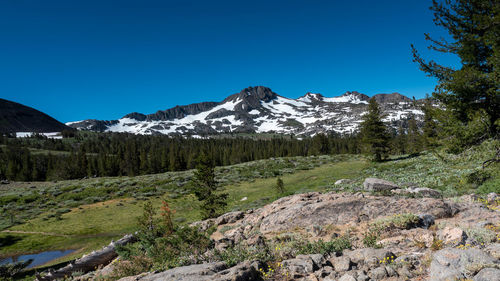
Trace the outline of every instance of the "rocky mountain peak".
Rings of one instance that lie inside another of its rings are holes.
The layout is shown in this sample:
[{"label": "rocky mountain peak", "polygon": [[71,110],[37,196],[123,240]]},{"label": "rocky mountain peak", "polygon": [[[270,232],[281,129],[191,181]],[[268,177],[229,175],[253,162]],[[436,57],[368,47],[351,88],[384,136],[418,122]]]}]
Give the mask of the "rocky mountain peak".
[{"label": "rocky mountain peak", "polygon": [[322,101],[324,97],[322,94],[318,93],[307,92],[306,94],[298,98],[297,100],[305,101],[307,102]]},{"label": "rocky mountain peak", "polygon": [[384,103],[393,103],[406,102],[410,102],[413,100],[399,93],[395,92],[396,93],[386,94],[378,94],[373,96],[375,99],[379,104]]},{"label": "rocky mountain peak", "polygon": [[[109,121],[87,120],[70,123],[72,127],[85,130],[91,130],[117,132],[128,132],[140,134],[207,135],[212,135],[220,133],[279,133],[311,136],[320,132],[354,133],[358,129],[362,115],[366,110],[369,97],[356,91],[349,91],[339,96],[331,97],[325,97],[318,93],[309,92],[297,99],[293,99],[278,95],[269,88],[262,86],[251,86],[229,96],[220,102],[205,102],[175,107],[152,114],[131,113],[121,119]],[[418,108],[418,101],[414,102],[410,99],[397,93],[374,95],[387,117],[385,121],[396,127],[410,115],[417,115],[419,121],[423,114]]]},{"label": "rocky mountain peak", "polygon": [[255,101],[261,101],[268,102],[276,98],[278,95],[271,90],[270,88],[262,86],[251,86],[242,90],[238,93],[232,95],[226,98],[223,102],[232,101],[234,101],[238,99],[242,100]]},{"label": "rocky mountain peak", "polygon": [[348,91],[341,95],[341,97],[348,97],[352,99],[352,100],[367,101],[371,98],[366,95],[361,93],[360,93],[356,91]]}]

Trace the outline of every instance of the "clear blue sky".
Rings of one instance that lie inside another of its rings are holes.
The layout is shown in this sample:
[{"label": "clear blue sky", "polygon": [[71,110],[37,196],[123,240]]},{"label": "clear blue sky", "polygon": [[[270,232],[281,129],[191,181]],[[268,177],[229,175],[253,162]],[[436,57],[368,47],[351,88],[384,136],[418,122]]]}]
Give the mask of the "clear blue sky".
[{"label": "clear blue sky", "polygon": [[367,94],[398,92],[419,98],[433,91],[436,81],[425,76],[412,61],[410,44],[414,43],[427,57],[431,56],[446,64],[457,64],[456,58],[438,56],[427,51],[423,33],[428,32],[438,37],[446,34],[432,23],[431,0],[352,0],[348,1],[286,0],[229,0],[157,0],[116,0],[1,0],[0,5],[0,97],[22,103],[40,110],[64,122],[91,118],[100,119],[117,119],[130,112],[151,113],[178,105],[204,101],[218,101],[251,85],[263,85],[286,97],[296,98],[309,91],[331,96],[354,90]]}]

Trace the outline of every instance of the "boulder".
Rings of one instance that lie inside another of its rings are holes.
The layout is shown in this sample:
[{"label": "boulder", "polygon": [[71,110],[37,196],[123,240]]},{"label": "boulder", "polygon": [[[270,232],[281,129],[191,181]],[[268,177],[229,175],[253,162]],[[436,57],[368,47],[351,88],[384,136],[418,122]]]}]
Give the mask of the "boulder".
[{"label": "boulder", "polygon": [[295,259],[290,259],[282,261],[282,263],[283,267],[287,268],[293,277],[294,276],[302,276],[313,272],[314,270],[314,263],[312,259],[308,258],[309,259],[305,259],[293,258]]},{"label": "boulder", "polygon": [[368,276],[373,280],[381,280],[387,277],[388,275],[386,270],[385,267],[378,267],[373,269],[368,272]]},{"label": "boulder", "polygon": [[445,228],[439,231],[438,232],[438,238],[442,240],[444,244],[449,245],[455,246],[458,245],[463,245],[467,239],[467,234],[462,229],[455,227],[445,227]]},{"label": "boulder", "polygon": [[218,217],[215,221],[215,225],[217,225],[217,226],[230,223],[234,223],[243,217],[245,213],[240,211],[236,211],[234,212],[230,212],[222,215]]},{"label": "boulder", "polygon": [[198,230],[203,232],[207,230],[215,224],[215,219],[211,218],[213,219],[209,219],[201,221],[194,222],[189,225],[191,227],[196,227]]},{"label": "boulder", "polygon": [[500,243],[494,243],[489,245],[485,248],[485,251],[494,258],[500,260]]},{"label": "boulder", "polygon": [[363,184],[365,190],[368,191],[375,191],[373,192],[380,191],[388,191],[390,190],[399,188],[399,186],[389,181],[384,180],[376,178],[366,178]]},{"label": "boulder", "polygon": [[500,199],[498,195],[494,192],[492,192],[487,195],[487,200],[489,204],[493,204],[495,202]]},{"label": "boulder", "polygon": [[341,179],[337,180],[334,184],[334,185],[349,184],[353,182],[352,180],[348,179]]},{"label": "boulder", "polygon": [[340,281],[357,281],[357,279],[350,274],[346,274],[348,273],[344,274],[340,279],[337,280]]},{"label": "boulder", "polygon": [[437,219],[451,216],[453,209],[451,203],[439,199],[429,198],[414,198],[379,196],[364,196],[347,193],[329,193],[325,194],[315,193],[307,193],[289,196],[279,199],[272,203],[254,211],[254,213],[245,216],[240,222],[243,225],[258,225],[262,234],[279,232],[297,228],[297,227],[306,229],[311,227],[311,222],[318,226],[335,225],[341,225],[351,223],[358,223],[361,221],[367,221],[382,216],[386,216],[401,213],[421,213],[433,215]]},{"label": "boulder", "polygon": [[432,189],[424,187],[418,187],[416,188],[409,188],[407,189],[410,193],[415,195],[418,197],[426,197],[439,198],[441,197],[441,193],[439,191]]},{"label": "boulder", "polygon": [[228,269],[222,271],[214,275],[210,280],[227,281],[249,281],[258,280],[260,276],[257,266],[248,261],[246,261]]},{"label": "boulder", "polygon": [[313,270],[317,270],[322,267],[326,260],[324,256],[321,254],[311,254],[307,255],[298,255],[297,254],[296,259],[311,260],[313,261]]},{"label": "boulder", "polygon": [[500,281],[500,269],[494,268],[483,268],[478,274],[474,276],[473,280],[476,281]]},{"label": "boulder", "polygon": [[[227,268],[226,264],[222,262],[214,262],[216,263],[198,264],[192,265],[174,268],[166,271],[149,275],[135,280],[148,281],[174,280],[177,281],[205,281],[214,280],[215,274],[224,270]],[[120,281],[125,281],[121,279],[120,279]]]},{"label": "boulder", "polygon": [[343,272],[351,270],[352,263],[350,258],[347,256],[340,256],[342,257],[337,257],[330,259],[330,261],[334,268],[336,272]]},{"label": "boulder", "polygon": [[374,268],[380,265],[380,261],[387,258],[392,259],[396,259],[396,255],[389,250],[385,249],[361,248],[362,249],[350,250],[345,250],[343,255],[350,258],[353,263],[358,264],[358,269],[360,265],[365,265],[369,268]]},{"label": "boulder", "polygon": [[476,248],[472,248],[464,250],[456,248],[446,248],[436,252],[433,257],[430,267],[430,280],[440,281],[451,280],[458,280],[472,277],[468,275],[468,270],[472,265],[491,264],[495,262],[495,259],[488,255],[487,253]]}]

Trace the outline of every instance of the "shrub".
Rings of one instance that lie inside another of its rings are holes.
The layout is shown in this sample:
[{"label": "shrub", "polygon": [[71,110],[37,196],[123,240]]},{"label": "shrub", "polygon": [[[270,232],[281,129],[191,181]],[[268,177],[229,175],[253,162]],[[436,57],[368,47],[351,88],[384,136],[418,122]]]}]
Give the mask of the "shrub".
[{"label": "shrub", "polygon": [[285,189],[283,181],[280,177],[278,177],[276,183],[275,188],[279,194],[281,194],[285,193],[286,190]]},{"label": "shrub", "polygon": [[466,178],[467,183],[472,184],[476,186],[479,186],[492,177],[491,173],[490,173],[487,171],[481,170],[477,170],[467,175]]},{"label": "shrub", "polygon": [[345,249],[351,248],[351,240],[347,237],[343,236],[334,239],[328,242],[324,242],[323,240],[319,240],[314,242],[310,242],[296,241],[292,242],[292,247],[296,248],[298,254],[319,254],[326,255],[326,254],[342,252]]},{"label": "shrub", "polygon": [[367,247],[377,248],[380,247],[377,243],[378,238],[379,236],[376,232],[372,231],[368,231],[364,236],[362,240],[364,246]]}]

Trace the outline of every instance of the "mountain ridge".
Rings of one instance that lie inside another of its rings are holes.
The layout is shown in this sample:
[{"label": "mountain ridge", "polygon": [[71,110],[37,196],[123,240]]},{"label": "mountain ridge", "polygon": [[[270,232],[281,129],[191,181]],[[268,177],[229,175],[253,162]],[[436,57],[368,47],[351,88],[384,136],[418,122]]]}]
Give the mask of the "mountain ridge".
[{"label": "mountain ridge", "polygon": [[[158,111],[152,114],[130,113],[117,120],[98,120],[92,119],[66,123],[71,127],[81,130],[120,132],[126,132],[138,134],[197,135],[209,135],[223,133],[275,133],[305,135],[330,132],[345,133],[352,133],[357,129],[370,98],[366,95],[355,91],[348,91],[338,97],[326,97],[318,93],[308,93],[296,99],[291,99],[277,94],[267,87],[261,86],[251,86],[227,97],[220,102],[206,102],[189,104]],[[411,115],[416,116],[419,122],[421,113],[417,105],[421,101],[415,101],[398,93],[373,95],[388,116],[386,122],[402,122]]]},{"label": "mountain ridge", "polygon": [[58,121],[54,118],[40,111],[22,104],[0,98],[0,133],[31,132],[39,133],[60,132],[64,130],[72,130],[74,129]]}]

